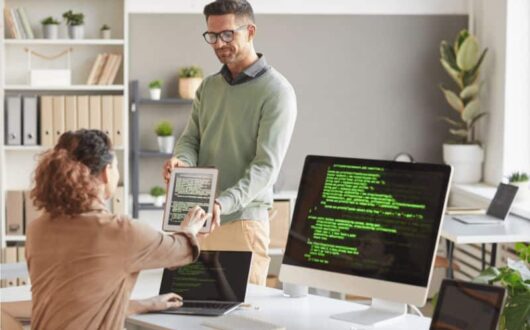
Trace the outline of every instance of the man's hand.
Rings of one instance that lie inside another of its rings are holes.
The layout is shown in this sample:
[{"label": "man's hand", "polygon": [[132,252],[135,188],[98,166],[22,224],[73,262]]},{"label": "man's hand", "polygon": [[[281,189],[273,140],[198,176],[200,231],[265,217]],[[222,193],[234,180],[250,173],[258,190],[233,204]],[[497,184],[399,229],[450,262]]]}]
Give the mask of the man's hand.
[{"label": "man's hand", "polygon": [[165,294],[146,299],[138,300],[130,300],[128,310],[128,315],[135,314],[139,314],[143,313],[161,311],[169,309],[174,309],[179,308],[182,304],[182,297],[174,293]]},{"label": "man's hand", "polygon": [[188,167],[188,164],[180,160],[175,157],[171,158],[165,162],[163,169],[163,173],[162,173],[164,180],[167,186],[169,184],[170,176],[172,169],[178,167]]},{"label": "man's hand", "polygon": [[203,228],[204,224],[209,216],[211,216],[210,214],[206,214],[204,210],[198,206],[194,206],[196,207],[191,208],[188,213],[185,217],[181,224],[182,231],[185,231],[194,235],[197,235],[202,228]]},{"label": "man's hand", "polygon": [[220,226],[220,221],[221,207],[220,205],[217,201],[214,203],[212,219],[212,224],[210,232],[211,232],[216,228]]}]

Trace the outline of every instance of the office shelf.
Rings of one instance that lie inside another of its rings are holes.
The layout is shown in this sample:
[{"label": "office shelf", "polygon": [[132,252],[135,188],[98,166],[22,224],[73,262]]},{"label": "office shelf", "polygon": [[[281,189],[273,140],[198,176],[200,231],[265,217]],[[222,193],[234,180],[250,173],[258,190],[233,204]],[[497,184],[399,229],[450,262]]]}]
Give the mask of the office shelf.
[{"label": "office shelf", "polygon": [[153,205],[155,204],[145,203],[139,203],[138,206],[139,209],[142,210],[162,210],[165,208],[163,207]]},{"label": "office shelf", "polygon": [[124,45],[124,39],[5,39],[5,45],[25,45],[29,46],[36,45]]},{"label": "office shelf", "polygon": [[5,238],[6,241],[15,242],[25,242],[26,240],[26,236],[24,235],[6,235]]},{"label": "office shelf", "polygon": [[7,91],[124,91],[124,85],[81,85],[59,86],[41,86],[19,85],[6,85],[4,89]]},{"label": "office shelf", "polygon": [[188,105],[192,104],[193,100],[177,98],[167,98],[156,100],[143,98],[138,100],[137,104],[146,105]]},{"label": "office shelf", "polygon": [[140,157],[149,158],[169,158],[173,155],[170,153],[165,153],[154,150],[140,150],[139,153]]}]

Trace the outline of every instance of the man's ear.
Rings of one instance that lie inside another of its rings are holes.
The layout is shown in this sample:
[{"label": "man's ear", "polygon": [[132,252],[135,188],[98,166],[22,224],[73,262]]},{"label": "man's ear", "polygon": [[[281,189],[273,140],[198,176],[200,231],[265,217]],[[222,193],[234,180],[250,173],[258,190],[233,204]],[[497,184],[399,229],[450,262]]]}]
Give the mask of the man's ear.
[{"label": "man's ear", "polygon": [[249,24],[248,31],[249,41],[253,40],[255,37],[257,28],[256,27],[254,24]]},{"label": "man's ear", "polygon": [[111,169],[111,164],[107,164],[104,168],[101,173],[101,178],[103,183],[106,184],[109,182]]}]

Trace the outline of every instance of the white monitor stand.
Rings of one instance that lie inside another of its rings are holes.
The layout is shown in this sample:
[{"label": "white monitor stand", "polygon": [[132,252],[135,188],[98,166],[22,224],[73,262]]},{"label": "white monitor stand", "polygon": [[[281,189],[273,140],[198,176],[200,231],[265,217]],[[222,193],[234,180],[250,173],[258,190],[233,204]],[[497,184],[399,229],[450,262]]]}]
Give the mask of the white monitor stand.
[{"label": "white monitor stand", "polygon": [[356,324],[366,326],[376,326],[380,323],[406,315],[407,311],[407,304],[393,302],[386,300],[373,298],[371,306],[369,308],[362,310],[342,313],[329,316],[334,319],[345,321]]}]

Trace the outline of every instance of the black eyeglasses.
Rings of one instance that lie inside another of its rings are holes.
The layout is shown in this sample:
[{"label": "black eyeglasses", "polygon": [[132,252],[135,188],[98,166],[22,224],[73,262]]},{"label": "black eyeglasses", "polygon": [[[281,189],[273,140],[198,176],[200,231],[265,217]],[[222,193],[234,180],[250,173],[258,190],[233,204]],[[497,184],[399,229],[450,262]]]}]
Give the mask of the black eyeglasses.
[{"label": "black eyeglasses", "polygon": [[206,42],[210,44],[214,44],[218,41],[218,37],[223,41],[227,43],[232,42],[234,39],[234,35],[236,31],[239,31],[243,29],[248,27],[248,23],[247,25],[243,25],[239,27],[234,30],[225,30],[218,33],[212,32],[205,32],[202,34]]}]

